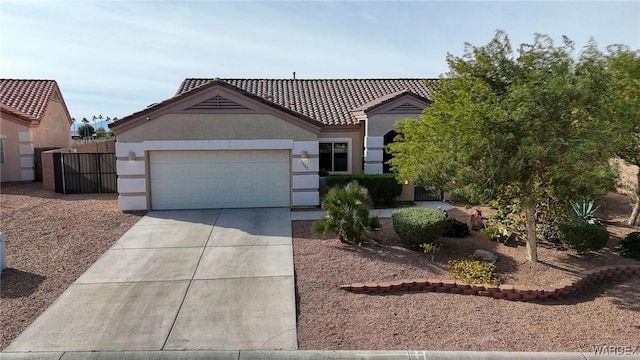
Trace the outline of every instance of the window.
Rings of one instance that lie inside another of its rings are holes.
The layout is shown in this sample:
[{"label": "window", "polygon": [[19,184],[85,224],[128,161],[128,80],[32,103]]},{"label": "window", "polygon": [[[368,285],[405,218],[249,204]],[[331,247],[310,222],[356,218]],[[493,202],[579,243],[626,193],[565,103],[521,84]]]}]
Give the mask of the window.
[{"label": "window", "polygon": [[319,143],[319,169],[331,172],[349,172],[349,143],[348,139],[343,141],[337,141],[323,142]]},{"label": "window", "polygon": [[0,164],[4,164],[4,138],[0,138]]}]

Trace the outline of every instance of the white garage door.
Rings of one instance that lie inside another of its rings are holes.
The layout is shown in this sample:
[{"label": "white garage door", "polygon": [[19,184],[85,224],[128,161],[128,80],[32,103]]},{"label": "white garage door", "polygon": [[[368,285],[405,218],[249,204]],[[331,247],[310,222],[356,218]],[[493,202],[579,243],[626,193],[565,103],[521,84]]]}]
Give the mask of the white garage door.
[{"label": "white garage door", "polygon": [[150,166],[151,202],[152,209],[193,209],[216,208],[277,207],[290,207],[290,159],[288,150],[261,150],[259,151],[155,151],[150,153]]}]

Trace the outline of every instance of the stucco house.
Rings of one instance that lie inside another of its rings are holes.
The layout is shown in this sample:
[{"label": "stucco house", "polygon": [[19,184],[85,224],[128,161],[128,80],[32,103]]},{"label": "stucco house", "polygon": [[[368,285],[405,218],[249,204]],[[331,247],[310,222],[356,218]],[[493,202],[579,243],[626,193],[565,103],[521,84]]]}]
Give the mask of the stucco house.
[{"label": "stucco house", "polygon": [[[119,207],[124,210],[266,207],[302,207],[319,205],[319,169],[333,173],[357,174],[361,173],[378,174],[389,170],[383,163],[388,159],[382,148],[394,138],[393,123],[402,118],[418,118],[425,107],[430,103],[428,90],[423,79],[185,79],[173,97],[117,121],[109,126],[116,136]],[[412,189],[402,196],[413,197]]]},{"label": "stucco house", "polygon": [[33,181],[35,176],[35,156],[34,149],[41,148],[50,148],[69,147],[71,143],[70,126],[72,121],[58,85],[54,80],[36,80],[0,79],[0,181],[4,182],[17,181]]}]

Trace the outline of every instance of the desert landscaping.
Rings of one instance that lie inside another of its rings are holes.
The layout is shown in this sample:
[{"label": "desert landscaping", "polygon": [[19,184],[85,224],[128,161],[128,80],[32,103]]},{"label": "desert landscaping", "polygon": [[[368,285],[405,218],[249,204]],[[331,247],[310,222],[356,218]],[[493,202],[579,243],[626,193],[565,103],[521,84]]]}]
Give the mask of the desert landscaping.
[{"label": "desert landscaping", "polygon": [[[470,256],[477,249],[490,250],[498,255],[497,272],[504,284],[548,286],[583,271],[603,266],[640,264],[636,261],[623,258],[612,251],[613,246],[626,235],[640,229],[625,224],[631,211],[628,196],[610,192],[601,205],[601,215],[606,221],[606,227],[612,236],[606,247],[599,251],[581,255],[571,251],[561,251],[543,242],[538,247],[540,261],[536,263],[526,262],[524,246],[508,246],[489,240],[487,236],[475,231],[467,238],[444,238],[434,261],[426,254],[405,249],[394,232],[390,219],[382,219],[382,229],[372,235],[376,243],[362,246],[347,245],[332,237],[322,238],[313,234],[313,221],[297,221],[293,223],[294,255],[299,303],[298,333],[300,349],[406,349],[502,351],[591,351],[594,346],[606,344],[636,345],[640,334],[640,278],[617,281],[605,281],[564,298],[528,303],[472,296],[431,292],[400,292],[388,294],[360,294],[343,290],[338,287],[346,284],[422,278],[447,278],[447,260]],[[467,222],[472,210],[458,203],[449,213],[450,217]],[[627,184],[636,178],[636,168],[624,167],[621,173]],[[480,208],[487,217],[492,209]]]},{"label": "desert landscaping", "polygon": [[[543,242],[538,247],[540,263],[526,262],[524,246],[507,246],[490,240],[484,235],[475,231],[467,238],[442,238],[443,245],[433,260],[426,254],[405,249],[392,229],[391,219],[381,219],[382,228],[372,236],[376,243],[359,246],[343,244],[334,236],[323,238],[313,234],[313,221],[294,221],[292,225],[297,298],[299,348],[306,349],[392,349],[538,351],[591,351],[594,345],[635,345],[640,334],[640,278],[606,281],[567,297],[540,302],[523,302],[464,295],[413,291],[384,294],[360,294],[339,289],[340,285],[362,282],[423,278],[447,278],[447,260],[471,255],[476,249],[490,250],[498,255],[497,272],[504,284],[546,286],[588,269],[619,264],[639,265],[637,261],[622,258],[611,249],[625,235],[640,229],[624,224],[631,211],[628,196],[610,192],[602,203],[600,214],[612,236],[605,249],[581,255],[568,251],[561,251]],[[0,198],[2,205],[0,225],[7,237],[9,268],[3,272],[0,311],[3,320],[1,349],[5,347],[145,213],[123,213],[117,210],[116,194],[62,195],[44,191],[39,183],[24,184],[3,184]],[[466,222],[473,209],[462,204],[455,204],[448,216]],[[635,178],[634,168],[626,168],[623,174],[629,182]],[[481,207],[486,217],[493,210]]]},{"label": "desert landscaping", "polygon": [[42,183],[2,184],[0,199],[1,206],[0,226],[6,237],[8,268],[2,272],[1,283],[0,315],[2,320],[0,348],[3,349],[51,304],[123,234],[142,217],[143,213],[123,213],[117,209],[117,194],[98,194],[64,195],[42,190]]}]

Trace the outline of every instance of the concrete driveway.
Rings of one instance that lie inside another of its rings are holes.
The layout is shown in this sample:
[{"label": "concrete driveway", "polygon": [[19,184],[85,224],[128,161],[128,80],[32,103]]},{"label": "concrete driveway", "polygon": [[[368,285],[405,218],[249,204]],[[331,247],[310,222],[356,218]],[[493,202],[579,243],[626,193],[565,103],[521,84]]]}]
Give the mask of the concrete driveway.
[{"label": "concrete driveway", "polygon": [[266,209],[195,210],[183,211],[154,211],[145,216],[72,285],[4,351],[6,352],[41,351],[156,350],[297,349],[296,319],[290,210],[282,208]]}]

